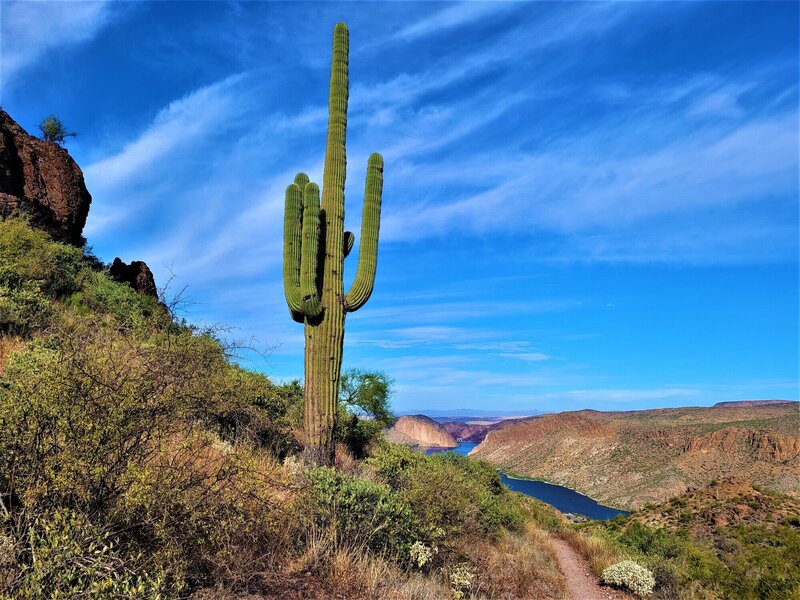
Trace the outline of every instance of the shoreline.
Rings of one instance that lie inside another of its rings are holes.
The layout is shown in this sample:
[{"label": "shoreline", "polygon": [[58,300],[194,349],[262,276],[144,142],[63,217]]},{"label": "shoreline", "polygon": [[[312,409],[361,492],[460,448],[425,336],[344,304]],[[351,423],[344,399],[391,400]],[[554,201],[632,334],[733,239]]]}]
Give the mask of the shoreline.
[{"label": "shoreline", "polygon": [[533,478],[517,474],[512,471],[508,472],[500,468],[495,469],[510,479],[513,479],[519,481],[528,481],[544,483],[550,485],[567,489],[594,502],[599,506],[624,513],[625,516],[630,515],[633,511],[604,504],[600,501],[577,490],[568,486],[546,480],[542,478]]}]

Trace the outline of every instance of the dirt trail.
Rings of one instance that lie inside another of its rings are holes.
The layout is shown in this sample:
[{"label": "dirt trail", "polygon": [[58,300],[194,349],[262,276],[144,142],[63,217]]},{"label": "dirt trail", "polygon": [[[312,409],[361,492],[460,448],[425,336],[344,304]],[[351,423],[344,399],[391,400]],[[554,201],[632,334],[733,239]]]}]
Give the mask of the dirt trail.
[{"label": "dirt trail", "polygon": [[566,580],[567,584],[567,599],[572,600],[631,600],[632,597],[622,592],[599,584],[597,578],[593,575],[587,562],[565,541],[556,537],[551,537],[550,542]]}]

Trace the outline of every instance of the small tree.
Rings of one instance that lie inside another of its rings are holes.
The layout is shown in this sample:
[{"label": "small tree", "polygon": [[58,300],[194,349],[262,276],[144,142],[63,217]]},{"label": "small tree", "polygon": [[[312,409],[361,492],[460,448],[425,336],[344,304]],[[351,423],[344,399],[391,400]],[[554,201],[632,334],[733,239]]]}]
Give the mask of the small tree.
[{"label": "small tree", "polygon": [[392,393],[391,388],[393,381],[384,373],[379,371],[369,372],[358,369],[350,369],[342,373],[340,382],[339,401],[344,408],[353,413],[371,418],[385,426],[390,426],[394,420],[389,404],[389,399]]},{"label": "small tree", "polygon": [[394,420],[389,403],[392,381],[386,374],[378,371],[368,372],[357,369],[351,369],[342,373],[340,385],[338,413],[335,438],[345,443],[352,454],[357,458],[365,457],[369,445],[380,433],[385,428],[391,425]]},{"label": "small tree", "polygon": [[68,131],[63,122],[54,115],[51,115],[41,121],[39,128],[42,134],[42,139],[62,145],[66,140],[67,137],[76,137],[77,133]]}]

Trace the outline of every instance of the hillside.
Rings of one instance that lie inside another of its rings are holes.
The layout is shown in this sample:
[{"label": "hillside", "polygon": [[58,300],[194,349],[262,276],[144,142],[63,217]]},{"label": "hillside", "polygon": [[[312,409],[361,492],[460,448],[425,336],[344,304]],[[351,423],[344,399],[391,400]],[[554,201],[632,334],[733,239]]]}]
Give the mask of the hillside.
[{"label": "hillside", "polygon": [[655,598],[735,598],[739,600],[784,600],[797,597],[800,592],[800,500],[754,486],[741,479],[732,477],[689,490],[658,505],[651,505],[628,516],[605,522],[590,522],[567,529],[563,535],[593,563],[596,573],[623,556],[631,557],[652,570],[656,576]]},{"label": "hillside", "polygon": [[443,426],[432,419],[423,415],[406,415],[400,417],[385,434],[387,440],[395,443],[424,448],[456,448],[458,443]]},{"label": "hillside", "polygon": [[[562,598],[563,577],[541,531],[491,466],[449,454],[430,457],[383,441],[371,422],[339,406],[335,468],[309,465],[303,455],[303,389],[295,383],[279,385],[234,363],[232,345],[220,339],[217,330],[192,326],[170,313],[169,302],[160,302],[150,270],[139,261],[106,263],[86,250],[82,236],[89,198],[80,170],[63,148],[30,137],[3,112],[0,123],[0,453],[0,598],[35,600],[41,598],[233,598],[328,599],[486,597]],[[444,445],[456,443],[434,423],[418,419],[410,430]]]},{"label": "hillside", "polygon": [[641,507],[650,502],[661,502],[684,491],[688,487],[699,487],[733,474],[771,489],[796,496],[800,494],[800,412],[797,403],[777,403],[617,412],[582,411],[547,415],[505,423],[489,433],[472,454],[501,468],[529,477],[541,478],[573,488],[610,506],[629,509]]}]

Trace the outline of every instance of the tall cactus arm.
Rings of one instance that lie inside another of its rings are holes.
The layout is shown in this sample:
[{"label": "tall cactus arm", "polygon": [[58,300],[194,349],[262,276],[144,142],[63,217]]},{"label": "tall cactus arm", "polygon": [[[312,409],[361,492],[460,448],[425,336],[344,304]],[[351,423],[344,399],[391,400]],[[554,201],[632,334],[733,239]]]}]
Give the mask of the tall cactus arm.
[{"label": "tall cactus arm", "polygon": [[357,310],[366,303],[373,291],[377,262],[377,254],[383,182],[383,160],[380,154],[375,153],[370,156],[367,169],[364,207],[362,217],[361,239],[359,245],[359,257],[356,277],[350,290],[345,296],[345,310],[351,312]]},{"label": "tall cactus arm", "polygon": [[320,208],[319,187],[313,183],[306,183],[303,194],[302,241],[300,276],[300,289],[303,311],[307,319],[317,317],[322,311],[322,305],[320,300],[317,282],[318,260],[320,229]]},{"label": "tall cactus arm", "polygon": [[[332,62],[328,106],[329,112],[327,140],[323,176],[323,194],[321,207],[325,212],[329,223],[338,219],[343,221],[336,226],[343,226],[344,212],[344,194],[346,171],[346,135],[348,96],[349,31],[345,23],[338,23],[334,28]],[[341,238],[342,233],[340,229],[336,237]]]},{"label": "tall cactus arm", "polygon": [[287,187],[285,197],[284,226],[283,273],[285,297],[293,321],[302,323],[304,319],[301,297],[300,280],[301,256],[301,232],[303,207],[302,202],[302,192],[300,186],[294,183]]}]

